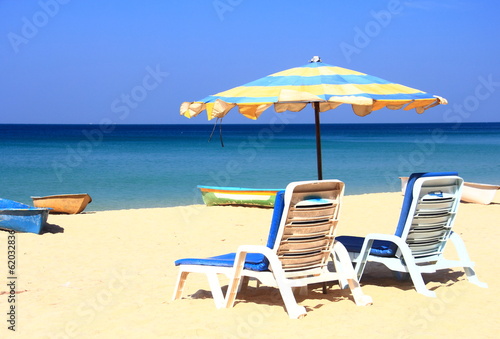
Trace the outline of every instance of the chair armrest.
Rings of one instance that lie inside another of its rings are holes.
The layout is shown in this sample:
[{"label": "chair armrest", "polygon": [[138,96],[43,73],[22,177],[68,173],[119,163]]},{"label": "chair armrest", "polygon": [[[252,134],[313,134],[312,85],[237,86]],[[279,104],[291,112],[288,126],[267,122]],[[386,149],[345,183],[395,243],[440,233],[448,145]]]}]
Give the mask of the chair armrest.
[{"label": "chair armrest", "polygon": [[234,263],[235,269],[239,265],[243,265],[245,261],[246,253],[258,253],[263,255],[269,260],[270,266],[275,269],[281,269],[282,267],[281,263],[278,258],[275,252],[271,249],[266,246],[262,245],[242,245],[238,247]]},{"label": "chair armrest", "polygon": [[389,234],[371,233],[365,236],[365,241],[368,240],[375,240],[390,241],[397,244],[402,240],[401,238],[395,235]]},{"label": "chair armrest", "polygon": [[371,233],[366,236],[360,253],[362,254],[365,253],[365,260],[369,252],[373,243],[375,240],[388,241],[394,243],[400,250],[405,256],[411,256],[411,251],[406,242],[400,237],[395,235],[387,234]]}]

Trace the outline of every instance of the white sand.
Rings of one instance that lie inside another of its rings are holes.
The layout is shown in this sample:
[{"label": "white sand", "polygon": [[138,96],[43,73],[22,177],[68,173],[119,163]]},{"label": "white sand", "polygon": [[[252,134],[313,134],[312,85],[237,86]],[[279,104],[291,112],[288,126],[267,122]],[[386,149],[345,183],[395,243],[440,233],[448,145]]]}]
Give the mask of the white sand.
[{"label": "white sand", "polygon": [[[357,307],[347,291],[341,291],[335,284],[325,296],[319,287],[311,290],[307,297],[298,297],[299,302],[308,309],[307,317],[299,320],[289,319],[277,290],[269,287],[251,287],[238,295],[235,308],[216,311],[205,276],[192,274],[188,278],[183,300],[171,301],[177,270],[173,263],[177,258],[210,256],[235,251],[239,244],[265,244],[272,210],[240,207],[211,207],[199,206],[95,212],[76,215],[49,215],[49,230],[57,233],[33,234],[16,234],[17,256],[16,333],[7,330],[8,295],[6,257],[8,232],[0,231],[1,274],[0,279],[0,338],[149,338],[196,337],[259,338],[363,336],[399,338],[444,337],[497,337],[500,327],[497,309],[500,293],[500,268],[496,253],[499,240],[500,200],[494,205],[461,204],[454,230],[461,235],[473,260],[480,280],[490,284],[487,290],[467,282],[462,269],[445,270],[425,276],[427,286],[437,293],[438,298],[428,298],[416,293],[411,283],[394,280],[386,268],[375,265],[369,266],[361,282],[364,293],[372,296],[375,305],[368,307]],[[396,192],[345,197],[338,234],[363,235],[372,232],[393,233],[398,219],[402,196]],[[450,245],[445,253],[451,258],[457,257]]]}]

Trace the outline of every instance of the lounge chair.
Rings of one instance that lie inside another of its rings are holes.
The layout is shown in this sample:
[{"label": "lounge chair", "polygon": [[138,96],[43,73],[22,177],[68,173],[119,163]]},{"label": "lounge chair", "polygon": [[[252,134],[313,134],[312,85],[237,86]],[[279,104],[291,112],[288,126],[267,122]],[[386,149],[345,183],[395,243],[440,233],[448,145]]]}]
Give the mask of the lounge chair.
[{"label": "lounge chair", "polygon": [[[337,180],[317,181],[295,182],[288,185],[285,191],[278,192],[276,199],[267,246],[249,245],[240,246],[234,253],[203,259],[182,259],[175,262],[180,269],[173,297],[174,300],[181,297],[186,279],[189,273],[196,272],[207,275],[214,300],[217,308],[229,308],[233,306],[240,285],[246,286],[249,278],[254,278],[266,285],[278,287],[290,318],[302,318],[306,313],[306,308],[298,305],[291,288],[301,287],[300,293],[306,293],[308,284],[340,280],[347,282],[357,305],[367,305],[372,303],[372,299],[362,293],[347,252],[341,243],[335,241],[335,232],[344,191],[344,183]],[[217,274],[223,274],[231,280],[224,298]],[[328,265],[331,257],[333,265]],[[335,271],[330,269],[334,266]]]},{"label": "lounge chair", "polygon": [[[356,275],[360,281],[367,262],[375,262],[382,263],[395,273],[396,277],[410,277],[417,291],[425,296],[436,297],[436,293],[426,288],[423,278],[421,273],[432,273],[442,269],[457,267],[463,267],[469,281],[481,287],[488,287],[485,283],[479,281],[473,269],[474,264],[470,259],[460,235],[451,231],[459,203],[462,189],[463,181],[454,171],[445,173],[415,173],[410,176],[407,185],[399,221],[394,235],[378,234],[368,234],[365,238],[349,236],[340,236],[336,239],[343,243],[348,251],[355,266]],[[452,241],[457,251],[459,260],[448,260],[444,258],[443,251],[448,240]]]}]

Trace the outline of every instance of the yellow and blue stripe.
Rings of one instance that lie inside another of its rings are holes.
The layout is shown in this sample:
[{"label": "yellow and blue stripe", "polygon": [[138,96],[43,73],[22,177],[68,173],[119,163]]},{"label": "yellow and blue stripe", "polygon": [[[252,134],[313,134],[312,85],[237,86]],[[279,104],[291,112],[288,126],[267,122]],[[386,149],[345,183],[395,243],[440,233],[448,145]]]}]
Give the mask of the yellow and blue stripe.
[{"label": "yellow and blue stripe", "polygon": [[387,81],[383,79],[355,71],[319,62],[312,62],[306,65],[282,71],[234,88],[207,97],[199,101],[182,103],[181,114],[190,117],[195,116],[207,109],[208,119],[225,116],[233,107],[238,106],[240,113],[252,119],[256,119],[264,110],[274,104],[276,112],[287,110],[298,111],[305,107],[304,103],[319,102],[321,111],[332,109],[343,103],[352,104],[356,115],[366,115],[372,111],[387,107],[393,109],[403,108],[406,110],[414,108],[420,113],[430,107],[440,104],[445,104],[446,100],[419,90]]}]

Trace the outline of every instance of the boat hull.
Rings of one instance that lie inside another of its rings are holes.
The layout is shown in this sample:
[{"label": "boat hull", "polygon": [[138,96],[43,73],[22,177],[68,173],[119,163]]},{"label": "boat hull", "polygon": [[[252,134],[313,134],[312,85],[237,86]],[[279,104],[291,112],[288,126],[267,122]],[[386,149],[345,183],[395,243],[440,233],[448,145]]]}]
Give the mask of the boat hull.
[{"label": "boat hull", "polygon": [[76,214],[81,213],[92,200],[90,195],[86,194],[71,194],[55,195],[39,197],[32,197],[33,203],[35,207],[46,208],[51,208],[50,213],[69,214]]},{"label": "boat hull", "polygon": [[242,206],[259,207],[270,208],[274,207],[277,192],[282,189],[255,189],[249,188],[227,187],[205,186],[198,186],[201,192],[204,203],[208,206],[225,206],[229,205]]},{"label": "boat hull", "polygon": [[486,205],[492,203],[500,187],[499,185],[480,184],[476,183],[464,182],[461,200],[467,202],[480,204],[484,204]]},{"label": "boat hull", "polygon": [[40,234],[44,225],[47,221],[49,212],[49,208],[37,208],[7,199],[0,199],[0,228],[11,231],[22,232],[26,232]]}]

